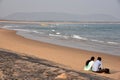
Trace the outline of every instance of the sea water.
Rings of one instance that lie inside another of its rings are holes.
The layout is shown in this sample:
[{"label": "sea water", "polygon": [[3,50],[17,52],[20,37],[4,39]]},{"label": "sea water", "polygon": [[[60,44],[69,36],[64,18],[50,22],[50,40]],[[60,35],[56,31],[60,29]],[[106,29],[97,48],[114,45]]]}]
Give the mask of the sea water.
[{"label": "sea water", "polygon": [[49,24],[43,25],[39,24],[4,24],[0,23],[3,25],[2,28],[13,30],[17,31],[17,34],[23,36],[23,37],[39,41],[41,41],[58,45],[70,47],[81,49],[92,51],[101,52],[109,54],[116,55],[120,56],[120,24],[100,24],[96,23],[92,24]]}]

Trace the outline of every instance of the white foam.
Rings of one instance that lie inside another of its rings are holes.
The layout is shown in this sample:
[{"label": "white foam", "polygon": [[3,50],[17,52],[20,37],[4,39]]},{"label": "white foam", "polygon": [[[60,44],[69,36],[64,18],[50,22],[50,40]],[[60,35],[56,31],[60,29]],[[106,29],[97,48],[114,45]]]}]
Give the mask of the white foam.
[{"label": "white foam", "polygon": [[9,28],[14,26],[3,26],[3,28]]},{"label": "white foam", "polygon": [[83,40],[87,40],[87,38],[84,38],[78,35],[73,35],[72,38],[80,39]]},{"label": "white foam", "polygon": [[20,29],[14,29],[12,30],[19,31],[30,32],[32,32],[30,30]]},{"label": "white foam", "polygon": [[60,35],[60,33],[58,32],[55,33],[58,35]]},{"label": "white foam", "polygon": [[102,43],[104,43],[104,41],[103,41],[92,39],[91,41]]},{"label": "white foam", "polygon": [[64,39],[68,39],[70,37],[68,36],[63,36]]},{"label": "white foam", "polygon": [[37,33],[41,33],[39,32],[34,30],[34,31],[31,32]]},{"label": "white foam", "polygon": [[106,43],[116,45],[120,43],[115,42],[108,42]]},{"label": "white foam", "polygon": [[61,35],[49,34],[49,36],[59,36],[60,38]]},{"label": "white foam", "polygon": [[3,26],[3,28],[7,28],[14,27],[20,27],[18,26],[11,26],[5,25],[7,26]]},{"label": "white foam", "polygon": [[56,30],[53,29],[52,31],[54,32]]},{"label": "white foam", "polygon": [[58,37],[66,39],[70,38],[69,37],[69,36],[57,35],[53,34],[49,34],[49,36]]}]

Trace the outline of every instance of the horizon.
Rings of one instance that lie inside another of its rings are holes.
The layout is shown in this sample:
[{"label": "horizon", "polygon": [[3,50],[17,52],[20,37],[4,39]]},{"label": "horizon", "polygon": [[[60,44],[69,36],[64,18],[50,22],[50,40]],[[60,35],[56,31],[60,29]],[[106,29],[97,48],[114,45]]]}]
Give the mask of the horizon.
[{"label": "horizon", "polygon": [[7,0],[0,0],[0,17],[5,17],[12,14],[17,13],[24,13],[41,12],[50,12],[61,13],[65,13],[75,15],[90,15],[99,14],[110,15],[115,17],[119,19],[120,19],[120,9],[119,11],[120,5],[120,0],[105,0],[103,1],[99,0],[101,1],[91,0],[93,1],[87,0],[68,0],[70,1],[66,0],[58,0],[60,1],[54,0],[49,1],[45,0],[44,1],[42,0],[37,0],[33,1],[33,0],[30,1],[24,0],[25,1],[21,0],[11,0],[13,1]]},{"label": "horizon", "polygon": [[120,19],[114,17],[110,15],[100,14],[96,14],[92,15],[94,14],[90,15],[91,14],[87,15],[76,15],[67,13],[63,13],[49,12],[33,12],[29,13],[29,12],[24,13],[20,12],[21,13],[14,13],[5,17],[4,17],[0,19],[7,20],[13,20],[28,21],[58,21],[62,22],[60,21],[65,22],[63,21],[67,22],[71,21],[69,22],[85,22],[83,21],[87,22],[86,21],[92,22],[90,21],[95,22],[97,21],[98,22],[108,21],[106,22],[116,21],[120,21]]}]

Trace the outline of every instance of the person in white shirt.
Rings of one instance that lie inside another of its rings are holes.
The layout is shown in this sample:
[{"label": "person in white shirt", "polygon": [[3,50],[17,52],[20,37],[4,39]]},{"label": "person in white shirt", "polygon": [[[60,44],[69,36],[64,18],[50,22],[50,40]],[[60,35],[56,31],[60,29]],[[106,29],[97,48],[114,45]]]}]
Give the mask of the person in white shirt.
[{"label": "person in white shirt", "polygon": [[102,71],[102,64],[101,59],[102,61],[101,57],[98,57],[96,61],[94,63],[92,67],[92,71],[101,73]]},{"label": "person in white shirt", "polygon": [[86,63],[84,69],[84,70],[88,71],[91,70],[94,63],[94,59],[96,58],[92,57],[91,58],[91,59],[86,61]]}]

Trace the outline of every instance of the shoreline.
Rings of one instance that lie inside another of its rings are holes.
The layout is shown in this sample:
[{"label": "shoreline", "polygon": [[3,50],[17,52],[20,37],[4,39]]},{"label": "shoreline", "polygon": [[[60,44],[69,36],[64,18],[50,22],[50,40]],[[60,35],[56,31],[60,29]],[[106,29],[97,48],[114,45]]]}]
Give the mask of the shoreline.
[{"label": "shoreline", "polygon": [[[21,36],[27,39],[30,39],[35,41],[39,41],[44,43],[52,44],[52,45],[56,45],[56,46],[68,47],[68,48],[80,49],[80,50],[91,51],[91,52],[97,52],[97,53],[108,54],[108,55],[113,55],[113,56],[120,56],[120,54],[117,52],[110,51],[110,49],[106,51],[100,50],[99,49],[94,49],[93,47],[91,50],[89,47],[81,47],[81,46],[79,47],[72,44],[72,45],[69,45],[65,43],[62,43],[60,41],[56,41],[56,42],[51,42],[53,40],[49,38],[44,38],[44,39],[37,39],[32,37],[32,36],[31,37],[26,36],[24,34],[21,34],[21,32],[18,31],[16,31],[16,33],[17,35]],[[82,45],[84,44],[83,42],[80,42],[80,44],[82,44]],[[93,41],[90,41],[89,43]],[[116,53],[114,54],[114,53]],[[75,43],[76,44],[76,43]],[[83,43],[83,44],[82,44]],[[117,54],[116,54],[117,53]]]},{"label": "shoreline", "polygon": [[[52,37],[51,33],[49,33],[50,35],[48,36],[48,33],[47,36],[47,37],[43,37],[43,36],[41,37],[37,36],[35,37],[30,34],[30,35],[23,32],[24,30],[25,29],[21,30],[23,29],[19,30],[20,29],[16,30],[18,29],[14,30],[16,31],[16,34],[25,38],[30,39],[37,41],[43,42],[45,43],[49,43],[55,45],[66,47],[74,48],[78,49],[82,49],[82,50],[95,52],[107,54],[118,56],[120,56],[119,52],[119,48],[117,47],[120,47],[120,43],[115,41],[115,42],[111,40],[104,40],[106,41],[93,38],[90,38],[84,37],[80,35],[78,36],[77,34],[78,38],[77,37],[76,40],[79,40],[79,36],[81,39],[80,38],[81,42],[76,41],[72,40],[74,41],[71,40],[68,42],[60,40],[55,40],[55,42],[51,41],[54,39],[50,38],[51,36]],[[16,24],[20,25],[22,24],[24,25],[29,24],[33,25],[34,24],[41,25],[45,27],[51,24],[55,24],[58,25],[56,24],[60,22],[43,22],[43,23],[41,22],[34,23],[35,22],[30,22],[24,21],[26,22],[18,21],[8,21],[8,22],[4,24],[3,25],[7,24],[7,23],[9,24],[14,24],[18,25]],[[39,33],[39,31],[35,30],[36,31],[26,30],[26,32],[28,31],[33,32],[33,34]],[[73,34],[72,36],[70,36],[70,38],[74,39],[74,35],[75,35],[75,38],[76,36],[76,34]],[[65,21],[65,23],[63,22],[59,23],[62,24],[67,24]],[[6,27],[3,27],[3,29],[7,29],[7,25]],[[60,36],[64,37],[64,36],[64,34],[63,36],[60,32]],[[69,39],[69,37],[69,36],[67,36],[65,34],[65,37],[67,37]],[[8,25],[8,30],[10,30],[9,27]],[[56,35],[52,35],[55,36],[59,36],[55,34]],[[9,22],[13,22],[12,23],[8,23]],[[70,23],[68,24],[72,24],[74,23]],[[82,42],[82,40],[84,41],[86,42]],[[85,38],[86,40],[83,39]],[[75,22],[74,24],[76,24]],[[53,32],[52,30],[51,32]],[[65,39],[67,38],[65,38],[63,38]],[[97,48],[96,46],[97,44]]]},{"label": "shoreline", "polygon": [[0,20],[0,22],[5,23],[19,24],[120,24],[120,21],[31,21],[17,20]]},{"label": "shoreline", "polygon": [[[106,67],[110,68],[112,74],[108,75],[104,74],[97,74],[100,75],[106,76],[108,77],[117,79],[118,77],[120,80],[119,75],[120,77],[120,71],[119,67],[120,63],[119,64],[120,58],[120,56],[110,55],[97,52],[95,52],[83,50],[72,48],[60,46],[51,44],[38,41],[27,39],[16,34],[16,31],[8,30],[4,29],[0,29],[0,48],[3,49],[14,51],[19,53],[23,53],[27,55],[35,56],[36,57],[45,59],[56,62],[57,63],[59,63],[67,66],[72,68],[73,69],[79,71],[83,71],[84,73],[83,69],[85,61],[91,57],[91,56],[95,56],[96,57],[101,56],[103,59],[103,66]],[[114,66],[113,64],[116,62],[116,63]]]}]

